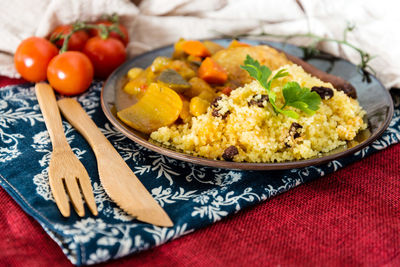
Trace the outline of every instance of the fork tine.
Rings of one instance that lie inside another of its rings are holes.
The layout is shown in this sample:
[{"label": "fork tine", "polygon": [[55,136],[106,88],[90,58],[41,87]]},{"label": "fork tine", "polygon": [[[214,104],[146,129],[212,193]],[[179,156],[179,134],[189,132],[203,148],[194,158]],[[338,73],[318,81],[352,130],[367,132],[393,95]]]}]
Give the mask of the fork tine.
[{"label": "fork tine", "polygon": [[83,217],[85,214],[83,203],[77,181],[75,177],[66,177],[65,180],[66,187],[71,201],[73,205],[75,210],[80,217]]},{"label": "fork tine", "polygon": [[49,177],[49,182],[51,190],[57,206],[64,217],[69,217],[70,215],[70,207],[69,203],[68,198],[64,189],[64,187],[63,180],[59,178],[54,178],[54,176],[50,174]]},{"label": "fork tine", "polygon": [[[61,118],[57,104],[54,92],[50,85],[43,83],[37,83],[35,89],[39,105],[42,112],[48,133],[49,133],[53,149],[49,166],[49,179],[50,187],[58,207],[63,217],[70,217],[70,210],[68,196],[73,205],[75,210],[80,217],[84,217],[85,213],[81,193],[78,184],[78,177],[83,174],[86,179],[81,180],[82,186],[82,192],[89,207],[93,214],[97,215],[97,211],[91,186],[88,175],[85,168],[73,152],[65,136]],[[66,182],[64,187],[63,179]]]},{"label": "fork tine", "polygon": [[89,177],[87,173],[83,174],[78,178],[80,184],[81,190],[83,194],[85,201],[93,215],[96,216],[98,215],[97,207],[95,201],[93,192]]}]

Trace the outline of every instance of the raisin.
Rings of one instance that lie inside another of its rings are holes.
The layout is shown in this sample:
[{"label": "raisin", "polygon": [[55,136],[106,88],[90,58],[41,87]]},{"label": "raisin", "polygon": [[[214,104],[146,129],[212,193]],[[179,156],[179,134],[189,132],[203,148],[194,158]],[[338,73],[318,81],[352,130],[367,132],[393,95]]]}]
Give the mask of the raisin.
[{"label": "raisin", "polygon": [[296,143],[295,139],[299,138],[301,135],[301,130],[303,127],[303,126],[295,122],[293,122],[290,127],[288,136],[285,138],[284,143],[287,148],[289,148]]},{"label": "raisin", "polygon": [[228,111],[224,113],[220,113],[220,109],[216,109],[216,108],[212,110],[212,116],[217,117],[222,117],[220,118],[224,119],[232,112]]},{"label": "raisin", "polygon": [[356,90],[350,83],[346,83],[341,86],[342,87],[337,87],[337,90],[342,91],[347,95],[352,98],[355,99],[357,99],[357,95]]},{"label": "raisin", "polygon": [[232,161],[235,155],[239,154],[238,149],[234,146],[232,145],[230,146],[224,150],[224,153],[222,155],[223,159],[227,161]]},{"label": "raisin", "polygon": [[253,97],[248,103],[249,106],[253,105],[257,105],[258,107],[262,108],[266,107],[264,105],[264,101],[269,101],[269,99],[268,95],[267,95],[261,94],[263,95],[254,95]]},{"label": "raisin", "polygon": [[232,112],[228,111],[226,112],[220,116],[222,117],[220,118],[224,119]]},{"label": "raisin", "polygon": [[327,87],[319,86],[315,86],[311,88],[311,92],[316,92],[323,100],[327,100],[333,97],[334,93],[333,89]]},{"label": "raisin", "polygon": [[292,135],[290,134],[290,130],[289,132],[289,136],[288,134],[284,140],[284,145],[288,148],[292,147],[292,146],[294,143]]},{"label": "raisin", "polygon": [[213,108],[212,111],[211,115],[215,117],[222,117],[220,118],[225,119],[230,113],[230,111],[224,112],[226,113],[221,113],[220,110],[222,108],[219,108],[219,104],[218,102],[223,98],[220,96],[214,99],[210,105],[211,108]]},{"label": "raisin", "polygon": [[303,126],[295,122],[293,122],[290,127],[289,131],[289,135],[293,136],[294,139],[298,138],[299,136],[300,138],[300,129],[304,128],[303,127]]},{"label": "raisin", "polygon": [[211,103],[211,107],[216,107],[214,108],[218,107],[218,101],[222,99],[222,97],[220,96],[216,97]]},{"label": "raisin", "polygon": [[213,109],[212,112],[212,116],[217,117],[219,117],[221,115],[217,112],[220,110],[216,109]]}]

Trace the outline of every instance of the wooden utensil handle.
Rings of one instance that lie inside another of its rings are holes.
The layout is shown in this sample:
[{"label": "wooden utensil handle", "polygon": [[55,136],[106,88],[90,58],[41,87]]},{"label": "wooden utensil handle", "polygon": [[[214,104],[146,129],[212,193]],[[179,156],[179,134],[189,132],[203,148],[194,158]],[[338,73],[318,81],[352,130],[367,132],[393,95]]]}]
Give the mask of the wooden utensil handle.
[{"label": "wooden utensil handle", "polygon": [[68,121],[84,136],[91,146],[96,156],[100,180],[106,192],[114,202],[128,213],[139,220],[161,226],[170,227],[174,225],[166,212],[162,208],[147,190],[107,139],[76,100],[66,98],[58,101],[59,108]]},{"label": "wooden utensil handle", "polygon": [[93,121],[87,114],[80,104],[74,99],[70,98],[65,98],[58,101],[58,105],[61,111],[64,116],[72,125],[76,129],[80,132],[89,143],[93,150],[96,155],[101,152],[105,150],[115,150],[111,144],[105,136],[101,132],[97,126]]},{"label": "wooden utensil handle", "polygon": [[35,86],[35,90],[39,105],[44,118],[44,120],[52,142],[53,150],[55,147],[60,148],[66,147],[68,149],[69,146],[63,130],[62,122],[59,110],[57,104],[55,95],[53,89],[48,84],[44,83],[37,83]]}]

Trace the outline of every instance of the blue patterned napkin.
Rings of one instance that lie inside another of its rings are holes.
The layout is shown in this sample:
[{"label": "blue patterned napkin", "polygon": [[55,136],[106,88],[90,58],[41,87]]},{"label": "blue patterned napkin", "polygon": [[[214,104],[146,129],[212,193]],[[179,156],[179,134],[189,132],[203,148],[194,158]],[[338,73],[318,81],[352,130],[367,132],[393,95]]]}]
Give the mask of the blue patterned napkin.
[{"label": "blue patterned napkin", "polygon": [[[160,155],[140,146],[126,138],[109,123],[103,114],[99,104],[99,99],[102,83],[96,81],[88,92],[77,98],[82,105],[157,201],[168,213],[175,224],[174,228],[164,228],[138,222],[118,208],[108,197],[99,182],[94,154],[84,139],[65,120],[63,124],[67,138],[76,154],[84,164],[91,178],[99,214],[98,218],[88,215],[81,219],[73,212],[70,218],[63,218],[57,208],[49,188],[47,171],[51,152],[51,143],[31,84],[4,87],[0,91],[0,185],[21,205],[24,210],[38,221],[49,235],[57,242],[71,262],[77,265],[97,263],[120,257],[156,246],[210,224],[251,205],[253,205],[301,184],[335,171],[370,154],[399,142],[400,138],[400,94],[393,93],[395,104],[395,115],[388,129],[382,137],[366,148],[349,157],[333,161],[321,166],[283,171],[236,171],[204,167],[176,160]],[[86,215],[91,213],[86,209]]]}]

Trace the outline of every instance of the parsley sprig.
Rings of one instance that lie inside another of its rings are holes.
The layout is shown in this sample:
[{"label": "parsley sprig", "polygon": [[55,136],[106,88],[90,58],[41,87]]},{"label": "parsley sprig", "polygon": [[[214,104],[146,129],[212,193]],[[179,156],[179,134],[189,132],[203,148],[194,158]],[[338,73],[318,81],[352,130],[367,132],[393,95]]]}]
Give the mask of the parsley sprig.
[{"label": "parsley sprig", "polygon": [[313,115],[317,109],[318,110],[321,99],[319,95],[315,92],[311,92],[309,88],[302,88],[296,81],[288,82],[282,87],[282,92],[284,99],[284,103],[282,107],[278,107],[276,103],[276,93],[271,90],[271,85],[274,80],[287,76],[288,73],[285,68],[280,70],[270,79],[272,72],[266,65],[260,65],[260,63],[249,55],[247,55],[246,59],[241,67],[249,73],[251,77],[255,78],[267,91],[271,105],[276,113],[281,113],[289,117],[296,119],[299,117],[299,114],[293,110],[285,109],[288,105],[303,111],[309,115]]}]

